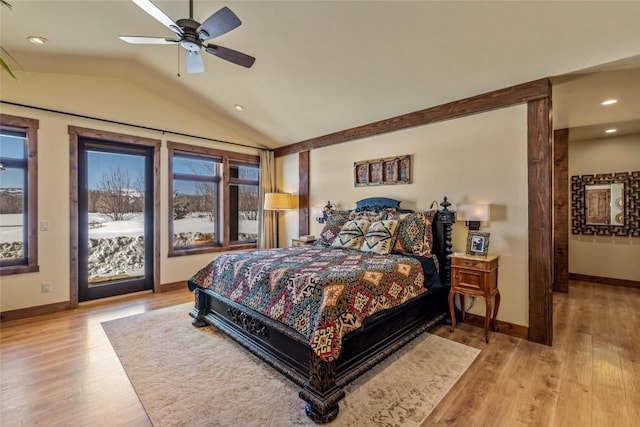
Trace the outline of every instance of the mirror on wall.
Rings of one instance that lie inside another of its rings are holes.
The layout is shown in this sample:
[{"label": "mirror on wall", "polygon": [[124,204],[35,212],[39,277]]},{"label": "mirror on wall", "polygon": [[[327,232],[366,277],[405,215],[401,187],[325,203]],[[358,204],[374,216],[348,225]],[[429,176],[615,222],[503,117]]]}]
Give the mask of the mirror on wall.
[{"label": "mirror on wall", "polygon": [[624,225],[624,183],[621,183],[585,185],[585,206],[586,224],[591,225],[607,225],[620,226]]},{"label": "mirror on wall", "polygon": [[623,172],[619,173],[571,176],[572,234],[628,236],[640,237],[640,172]]}]

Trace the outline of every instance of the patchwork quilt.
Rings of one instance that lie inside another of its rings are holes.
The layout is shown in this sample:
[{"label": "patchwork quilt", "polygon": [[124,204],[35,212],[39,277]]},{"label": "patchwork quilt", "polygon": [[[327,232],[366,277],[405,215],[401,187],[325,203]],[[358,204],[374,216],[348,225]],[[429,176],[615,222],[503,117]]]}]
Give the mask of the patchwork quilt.
[{"label": "patchwork quilt", "polygon": [[343,336],[360,327],[365,318],[383,310],[395,307],[425,292],[423,267],[415,258],[402,255],[381,255],[375,253],[308,245],[297,247],[229,253],[218,256],[189,280],[190,285],[210,289],[229,299],[251,308],[294,329],[307,338],[312,349],[322,360],[329,362],[335,360],[340,354]]}]

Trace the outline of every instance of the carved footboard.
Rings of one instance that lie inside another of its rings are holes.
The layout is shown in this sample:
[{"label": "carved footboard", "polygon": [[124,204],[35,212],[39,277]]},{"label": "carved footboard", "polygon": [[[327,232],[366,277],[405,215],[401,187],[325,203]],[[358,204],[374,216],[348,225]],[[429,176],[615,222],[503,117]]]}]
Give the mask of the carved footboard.
[{"label": "carved footboard", "polygon": [[272,320],[206,290],[195,289],[195,305],[190,314],[194,318],[192,324],[197,327],[212,325],[219,329],[301,387],[299,395],[306,403],[305,412],[314,422],[325,423],[334,419],[338,413],[338,403],[345,395],[344,391],[336,385],[336,363],[323,362],[310,348],[305,338],[295,332]]},{"label": "carved footboard", "polygon": [[341,355],[335,362],[324,362],[312,351],[304,337],[275,321],[250,310],[207,290],[195,289],[195,307],[190,313],[193,318],[193,325],[199,327],[211,325],[219,329],[301,387],[299,397],[306,402],[305,411],[308,417],[317,423],[327,423],[335,418],[339,411],[339,401],[345,397],[344,387],[348,384],[420,334],[440,323],[448,309],[447,301],[448,287],[428,295],[424,295],[411,301],[400,310],[393,310],[377,319],[364,329],[351,334],[345,338]]}]

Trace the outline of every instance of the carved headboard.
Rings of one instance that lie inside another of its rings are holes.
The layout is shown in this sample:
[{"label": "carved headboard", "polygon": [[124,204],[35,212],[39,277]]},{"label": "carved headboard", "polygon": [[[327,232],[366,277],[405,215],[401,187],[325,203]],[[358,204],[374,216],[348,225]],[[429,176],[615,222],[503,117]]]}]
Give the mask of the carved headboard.
[{"label": "carved headboard", "polygon": [[400,201],[393,199],[382,197],[373,197],[371,198],[364,199],[356,202],[356,211],[379,211],[383,210],[387,208],[393,208],[397,211],[401,213],[410,213],[414,211],[412,210],[400,208]]}]

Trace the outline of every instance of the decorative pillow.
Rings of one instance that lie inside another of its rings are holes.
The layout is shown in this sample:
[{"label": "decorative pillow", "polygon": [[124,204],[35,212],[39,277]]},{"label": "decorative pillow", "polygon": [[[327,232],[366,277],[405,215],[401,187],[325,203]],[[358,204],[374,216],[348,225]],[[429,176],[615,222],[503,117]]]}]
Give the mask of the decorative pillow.
[{"label": "decorative pillow", "polygon": [[373,222],[369,227],[362,243],[360,250],[364,252],[374,252],[380,254],[389,254],[394,246],[395,238],[395,234],[398,224],[398,220],[382,220],[384,221]]},{"label": "decorative pillow", "polygon": [[387,220],[394,219],[400,219],[401,215],[405,215],[399,212],[398,212],[396,208],[385,208],[384,210],[385,216],[384,220],[385,219],[389,219]]},{"label": "decorative pillow", "polygon": [[354,211],[349,212],[349,220],[366,220],[370,222],[375,222],[380,221],[386,219],[386,216],[384,212],[372,211]]},{"label": "decorative pillow", "polygon": [[432,242],[433,238],[432,233],[432,222],[437,211],[431,210],[432,211],[417,212],[401,216],[396,233],[396,240],[392,251],[407,254],[419,255],[428,257],[431,256]]},{"label": "decorative pillow", "polygon": [[370,224],[367,220],[355,220],[353,221],[349,221],[343,226],[338,235],[332,243],[332,247],[354,249],[359,250],[361,246],[365,235]]},{"label": "decorative pillow", "polygon": [[332,211],[332,212],[328,214],[326,223],[330,225],[332,225],[343,226],[348,220],[349,222],[349,211]]},{"label": "decorative pillow", "polygon": [[316,241],[316,243],[325,246],[330,246],[338,235],[342,227],[337,225],[325,224]]}]

